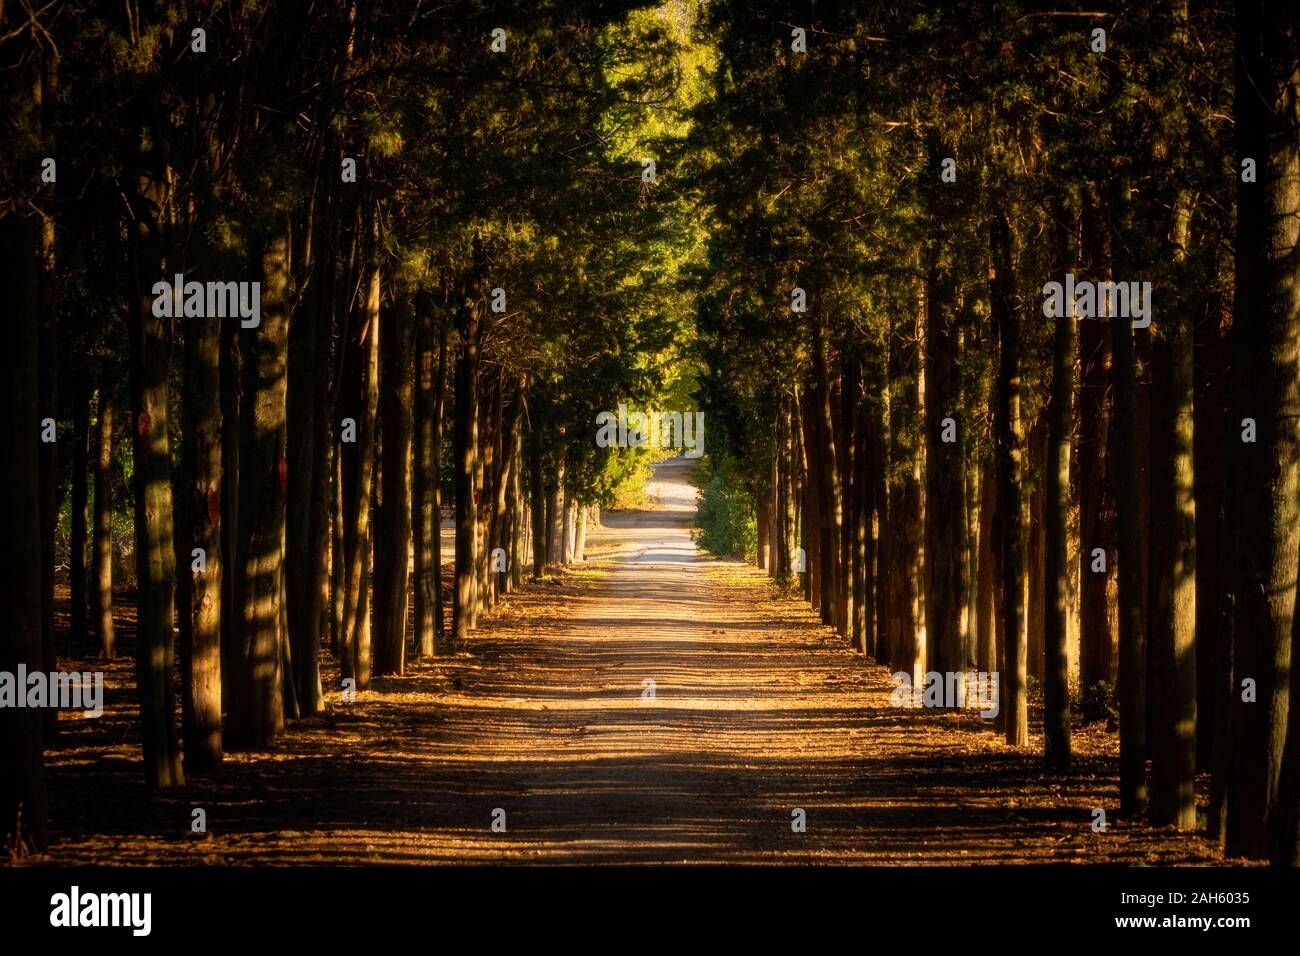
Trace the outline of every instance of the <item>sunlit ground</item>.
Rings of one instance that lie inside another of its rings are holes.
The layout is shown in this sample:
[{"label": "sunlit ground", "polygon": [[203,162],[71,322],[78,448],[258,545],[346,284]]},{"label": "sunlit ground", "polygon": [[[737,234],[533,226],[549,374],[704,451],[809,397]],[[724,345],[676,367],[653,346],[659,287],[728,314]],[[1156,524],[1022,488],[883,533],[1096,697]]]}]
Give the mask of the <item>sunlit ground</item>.
[{"label": "sunlit ground", "polygon": [[[381,679],[346,706],[331,692],[327,714],[291,725],[274,754],[230,755],[219,773],[191,777],[182,790],[150,795],[143,790],[129,664],[111,665],[109,705],[102,719],[65,718],[63,737],[50,753],[52,851],[40,859],[60,863],[184,864],[188,863],[731,862],[922,864],[1045,862],[1151,864],[1216,862],[1218,852],[1203,839],[1125,822],[1117,817],[1117,738],[1096,724],[1075,730],[1075,771],[1055,778],[1040,772],[1041,738],[1013,750],[977,714],[898,709],[891,705],[887,670],[853,654],[797,600],[780,595],[761,572],[740,563],[710,560],[697,553],[688,528],[694,494],[676,461],[660,467],[657,495],[672,510],[615,513],[589,535],[589,564],[511,596],[483,625],[466,654],[435,663],[417,662],[405,677]],[[192,808],[206,809],[208,834],[191,833]],[[1094,807],[1107,810],[1107,831],[1093,831]],[[337,687],[337,674],[325,655],[325,685]],[[491,829],[495,810],[504,810],[504,833]],[[793,832],[796,809],[803,811],[807,832]]]}]

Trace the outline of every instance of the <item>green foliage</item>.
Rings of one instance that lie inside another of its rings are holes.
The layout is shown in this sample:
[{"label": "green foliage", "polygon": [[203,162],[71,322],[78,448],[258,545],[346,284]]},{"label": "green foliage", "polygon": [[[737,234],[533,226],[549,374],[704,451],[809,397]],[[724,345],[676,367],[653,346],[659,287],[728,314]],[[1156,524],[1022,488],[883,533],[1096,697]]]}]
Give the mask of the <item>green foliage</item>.
[{"label": "green foliage", "polygon": [[613,487],[610,497],[609,506],[616,509],[647,508],[653,504],[648,495],[647,486],[653,475],[653,465],[656,459],[649,454],[647,449],[626,449],[611,457],[611,461],[621,459],[625,462],[619,470],[621,476]]},{"label": "green foliage", "polygon": [[757,547],[757,530],[750,506],[750,496],[743,490],[732,485],[720,473],[716,473],[703,488],[698,508],[697,523],[699,527],[698,542],[702,548],[718,556],[751,559],[755,556]]},{"label": "green foliage", "polygon": [[1103,680],[1084,688],[1080,704],[1083,722],[1105,721],[1108,727],[1118,727],[1119,717],[1117,688],[1113,682]]}]

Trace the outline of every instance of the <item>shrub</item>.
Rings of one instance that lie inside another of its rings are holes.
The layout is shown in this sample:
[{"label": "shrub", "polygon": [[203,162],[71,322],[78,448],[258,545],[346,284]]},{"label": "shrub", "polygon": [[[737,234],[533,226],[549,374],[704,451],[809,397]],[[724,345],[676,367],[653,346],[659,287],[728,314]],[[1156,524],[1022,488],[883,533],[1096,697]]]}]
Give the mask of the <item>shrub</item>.
[{"label": "shrub", "polygon": [[1094,683],[1086,688],[1082,696],[1081,709],[1084,722],[1105,721],[1108,727],[1117,726],[1119,718],[1116,689],[1111,682],[1103,680]]},{"label": "shrub", "polygon": [[698,505],[697,522],[700,530],[697,541],[702,548],[721,557],[754,558],[757,548],[757,529],[749,507],[749,496],[744,492],[731,486],[719,475],[715,475],[703,489]]}]

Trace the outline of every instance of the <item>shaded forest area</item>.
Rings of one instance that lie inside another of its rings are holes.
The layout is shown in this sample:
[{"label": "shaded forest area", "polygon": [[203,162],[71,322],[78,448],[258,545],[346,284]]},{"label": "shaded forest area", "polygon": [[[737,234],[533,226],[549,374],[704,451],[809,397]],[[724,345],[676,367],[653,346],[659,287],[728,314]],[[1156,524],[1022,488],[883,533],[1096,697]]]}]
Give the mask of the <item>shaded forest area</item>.
[{"label": "shaded forest area", "polygon": [[[994,0],[962,13],[929,3],[621,2],[420,4],[325,2],[2,6],[0,84],[7,160],[0,189],[0,259],[12,328],[4,361],[6,529],[0,671],[55,671],[70,648],[115,656],[114,604],[134,591],[136,680],[147,786],[181,787],[186,773],[218,772],[224,751],[270,749],[287,724],[323,708],[322,652],[356,691],[418,658],[455,654],[500,596],[582,553],[585,520],[645,459],[593,440],[599,412],[661,400],[689,365],[707,421],[710,473],[744,502],[758,564],[798,589],[850,646],[895,671],[1001,674],[1000,730],[1014,747],[1029,742],[1029,689],[1041,684],[1046,769],[1070,769],[1072,719],[1108,716],[1120,733],[1121,812],[1211,836],[1232,856],[1300,863],[1300,682],[1293,670],[1300,516],[1300,8],[1276,3],[1043,4]],[[44,750],[58,745],[54,710],[0,709],[0,826],[14,855],[46,847]],[[71,627],[55,628],[55,586],[67,574]],[[1210,775],[1209,814],[1197,817],[1196,774]],[[442,554],[442,513],[454,520],[454,547]],[[125,557],[133,589],[113,588]]]},{"label": "shaded forest area", "polygon": [[[1072,716],[1119,724],[1121,811],[1163,826],[1204,830],[1231,854],[1295,864],[1300,785],[1300,707],[1290,707],[1300,530],[1300,8],[1276,3],[1175,3],[1101,5],[990,3],[962,16],[922,4],[860,5],[854,17],[788,23],[782,51],[757,23],[785,22],[776,5],[717,8],[712,21],[722,65],[716,95],[702,106],[685,164],[699,164],[700,201],[714,213],[698,310],[715,463],[725,435],[724,473],[752,499],[757,561],[779,579],[806,564],[800,585],[823,619],[861,651],[905,674],[999,673],[999,724],[1009,745],[1029,742],[1028,688],[1041,685],[1046,769],[1070,769]],[[1208,815],[1197,821],[1196,773],[1211,775]]]}]

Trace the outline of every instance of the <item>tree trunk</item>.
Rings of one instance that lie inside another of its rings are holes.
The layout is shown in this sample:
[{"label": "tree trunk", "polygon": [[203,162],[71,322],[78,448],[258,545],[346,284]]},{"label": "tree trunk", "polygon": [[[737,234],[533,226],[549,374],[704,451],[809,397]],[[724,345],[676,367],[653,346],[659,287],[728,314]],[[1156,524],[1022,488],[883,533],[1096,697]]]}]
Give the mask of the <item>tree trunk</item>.
[{"label": "tree trunk", "polygon": [[282,630],[283,568],[287,481],[285,402],[286,396],[288,341],[288,248],[287,229],[269,235],[262,250],[263,289],[260,327],[245,331],[245,397],[247,411],[242,420],[240,536],[244,578],[242,615],[235,671],[231,674],[232,698],[227,728],[227,742],[232,749],[260,750],[269,748],[285,724],[284,669],[285,635]]},{"label": "tree trunk", "polygon": [[817,456],[816,477],[818,550],[819,554],[818,568],[821,620],[835,627],[842,637],[847,633],[842,618],[837,614],[839,570],[837,564],[842,519],[841,492],[831,410],[831,391],[827,365],[827,350],[824,340],[824,323],[819,310],[814,309],[812,323],[812,355],[813,377],[808,397],[812,414],[811,433]]},{"label": "tree trunk", "polygon": [[441,470],[443,437],[443,424],[447,387],[448,341],[449,323],[445,307],[439,315],[438,365],[432,412],[432,448],[431,455],[433,467],[431,478],[433,501],[432,567],[434,633],[435,653],[441,655],[449,653],[449,644],[444,614],[445,602],[442,580],[443,553],[441,536],[442,502]]},{"label": "tree trunk", "polygon": [[563,565],[567,566],[572,563],[573,555],[573,523],[574,504],[571,489],[565,487],[562,493],[560,510],[561,514],[561,545],[560,550]]},{"label": "tree trunk", "polygon": [[867,655],[874,654],[873,630],[874,622],[873,598],[872,539],[871,521],[874,502],[874,470],[870,397],[860,395],[854,413],[856,418],[853,478],[854,487],[853,504],[850,520],[853,528],[851,566],[854,614],[852,624],[853,645],[860,652]]},{"label": "tree trunk", "polygon": [[[1103,321],[1083,321],[1078,332],[1080,369],[1078,462],[1080,543],[1079,556],[1081,585],[1080,608],[1080,688],[1086,692],[1100,682],[1114,682],[1115,670],[1109,593],[1115,559],[1111,466],[1104,456],[1108,441],[1110,416],[1108,389],[1110,354],[1108,324]],[[1104,572],[1093,571],[1095,548],[1103,548],[1106,563]]]},{"label": "tree trunk", "polygon": [[112,584],[113,574],[112,525],[113,464],[112,456],[114,420],[112,387],[108,384],[108,376],[101,372],[97,412],[98,420],[95,433],[96,448],[94,482],[92,560],[92,579],[90,592],[91,610],[95,644],[103,658],[112,659],[117,654],[114,629]]},{"label": "tree trunk", "polygon": [[[1192,323],[1185,304],[1175,305],[1153,344],[1153,393],[1156,419],[1166,425],[1158,430],[1152,456],[1151,637],[1158,681],[1154,702],[1150,817],[1152,824],[1190,830],[1196,827],[1195,783],[1196,711],[1195,603],[1196,529],[1193,468],[1193,350]],[[1180,194],[1175,201],[1171,237],[1175,261],[1184,259],[1191,212],[1186,195]]]},{"label": "tree trunk", "polygon": [[894,350],[890,345],[882,359],[883,386],[879,392],[879,402],[873,411],[874,419],[873,438],[875,467],[874,482],[874,496],[876,504],[875,578],[876,586],[874,605],[876,619],[874,641],[876,663],[884,663],[890,660],[889,637],[894,613],[890,603],[893,582],[892,541],[893,513],[897,507],[896,500],[892,495],[890,474],[892,437],[891,418],[892,401],[890,364]]},{"label": "tree trunk", "polygon": [[522,395],[514,386],[513,380],[503,377],[499,385],[500,394],[497,419],[496,464],[493,484],[491,549],[500,549],[505,559],[505,568],[500,571],[493,570],[490,577],[491,590],[498,598],[508,590],[510,549],[509,530],[509,495],[522,400]]},{"label": "tree trunk", "polygon": [[428,295],[421,295],[417,301],[415,352],[415,384],[412,462],[412,504],[411,519],[413,544],[414,638],[417,655],[423,659],[437,653],[437,633],[435,589],[438,583],[439,570],[434,555],[440,534],[440,522],[437,510],[438,463],[434,450],[434,395],[439,384],[436,379],[442,368],[435,370],[434,341],[430,301]]},{"label": "tree trunk", "polygon": [[[58,418],[57,296],[60,278],[56,268],[56,235],[54,214],[40,218],[38,229],[39,398],[36,421]],[[58,668],[54,629],[55,538],[63,490],[58,458],[58,442],[42,442],[39,447],[42,592],[43,610],[42,625],[45,672],[53,674]],[[39,80],[33,85],[39,114],[41,140],[54,152],[58,150],[53,120],[57,106],[58,53],[52,50],[34,55],[39,57]],[[58,735],[58,717],[56,709],[50,708],[43,712],[46,743],[53,741]]]},{"label": "tree trunk", "polygon": [[783,396],[780,396],[772,424],[773,446],[771,465],[771,495],[768,507],[768,513],[770,522],[768,572],[775,581],[783,581],[788,571],[788,554],[784,553],[785,490],[784,486],[786,465],[783,432]]},{"label": "tree trunk", "polygon": [[1000,684],[1000,715],[1008,744],[1025,745],[1028,739],[1027,702],[1027,648],[1023,633],[1023,592],[1021,585],[1024,564],[1023,545],[1023,506],[1021,493],[1023,464],[1023,438],[1020,407],[1020,332],[1018,311],[1020,304],[1013,269],[1014,259],[1011,228],[1004,214],[998,212],[991,225],[991,255],[993,271],[990,281],[991,308],[999,333],[999,358],[995,405],[995,459],[997,494],[995,540],[999,541],[1001,578],[1003,583],[1000,613],[1004,645]]},{"label": "tree trunk", "polygon": [[474,496],[477,526],[474,572],[476,577],[476,597],[471,620],[471,628],[476,627],[480,616],[491,607],[492,598],[489,571],[493,494],[491,479],[495,472],[496,455],[495,442],[499,429],[496,424],[496,417],[499,406],[498,380],[493,376],[488,385],[480,373],[478,404],[479,413],[478,430],[478,449],[474,464]]},{"label": "tree trunk", "polygon": [[405,642],[409,587],[409,560],[411,540],[411,503],[410,470],[413,407],[412,312],[409,297],[399,293],[395,302],[381,313],[381,422],[382,432],[381,505],[375,534],[375,675],[403,674],[405,670]]},{"label": "tree trunk", "polygon": [[243,568],[238,529],[239,524],[240,438],[243,408],[241,392],[243,358],[240,349],[239,323],[229,322],[222,324],[220,332],[220,378],[222,421],[222,475],[220,503],[222,566],[232,572],[223,575],[221,593],[221,639],[222,711],[227,714],[231,708],[232,682],[230,677],[234,672],[242,612],[243,574],[235,570]]},{"label": "tree trunk", "polygon": [[[0,669],[15,674],[20,666],[32,672],[44,669],[40,505],[38,371],[39,332],[36,222],[11,211],[0,215],[0,279],[8,297],[8,337],[0,358],[7,408],[0,421],[4,452],[0,459],[0,478],[6,493],[1,497],[6,545],[0,551],[5,585],[0,590]],[[43,851],[47,844],[47,798],[43,756],[43,718],[39,709],[0,707],[0,834],[5,849],[14,856]],[[14,78],[1,78],[7,103],[17,95],[7,88]],[[0,18],[5,29],[12,25],[12,16]]]},{"label": "tree trunk", "polygon": [[[1235,112],[1239,156],[1258,159],[1258,183],[1238,183],[1238,222],[1232,355],[1233,429],[1248,417],[1256,421],[1257,441],[1229,457],[1233,492],[1229,521],[1235,552],[1233,624],[1235,659],[1232,768],[1229,779],[1226,849],[1229,854],[1294,862],[1296,797],[1292,789],[1282,808],[1284,751],[1293,787],[1300,765],[1300,707],[1291,708],[1289,736],[1287,728],[1291,686],[1297,567],[1300,546],[1300,291],[1300,9],[1288,4],[1268,4],[1253,0],[1237,6],[1237,77]],[[1257,700],[1243,702],[1242,680],[1255,680]]]},{"label": "tree trunk", "polygon": [[976,654],[977,669],[985,673],[996,671],[996,631],[994,621],[997,613],[995,604],[996,576],[993,529],[997,490],[993,457],[984,457],[980,470],[980,499],[978,541],[976,616],[977,643]]},{"label": "tree trunk", "polygon": [[577,563],[585,563],[585,547],[587,531],[588,510],[587,506],[579,506],[577,512],[575,534],[574,559]]},{"label": "tree trunk", "polygon": [[1047,467],[1047,410],[1044,406],[1037,422],[1030,429],[1027,444],[1027,475],[1038,476],[1028,493],[1029,521],[1025,531],[1026,545],[1025,587],[1026,613],[1025,623],[1028,675],[1041,682],[1043,678],[1044,590],[1046,537],[1045,532],[1045,490],[1042,477]]},{"label": "tree trunk", "polygon": [[70,581],[70,641],[77,646],[85,644],[87,625],[87,571],[86,564],[88,483],[90,428],[90,391],[84,379],[73,388],[74,416],[71,488],[70,541],[69,577]]},{"label": "tree trunk", "polygon": [[1220,296],[1211,297],[1195,331],[1194,389],[1195,393],[1193,441],[1196,511],[1197,573],[1196,590],[1197,625],[1196,644],[1198,688],[1197,769],[1212,772],[1207,822],[1207,836],[1221,844],[1224,836],[1227,757],[1231,742],[1228,717],[1234,692],[1231,660],[1226,657],[1223,640],[1227,633],[1223,618],[1229,605],[1228,583],[1233,573],[1228,557],[1230,548],[1225,521],[1227,498],[1226,476],[1228,456],[1235,453],[1229,442],[1237,439],[1229,422],[1228,396],[1229,368],[1228,340],[1223,327],[1226,305]]},{"label": "tree trunk", "polygon": [[[183,737],[186,768],[203,772],[215,768],[222,760],[221,696],[222,690],[221,634],[223,565],[221,540],[222,414],[220,395],[220,319],[208,318],[186,325],[184,350],[186,387],[182,397],[185,441],[183,445],[180,493],[184,498],[179,509],[186,526],[179,537],[180,583],[184,598],[179,609],[182,646]],[[194,549],[202,549],[205,567],[201,572],[194,569]]]},{"label": "tree trunk", "polygon": [[455,539],[455,588],[453,606],[453,647],[462,646],[474,624],[478,599],[477,587],[478,510],[475,477],[478,466],[479,374],[479,305],[466,301],[460,305],[455,319],[459,341],[456,374],[453,440],[454,444],[456,516]]},{"label": "tree trunk", "polygon": [[530,423],[529,436],[530,502],[533,545],[533,563],[532,576],[534,581],[540,581],[544,572],[547,555],[547,528],[546,507],[547,491],[544,480],[543,459],[541,444],[541,431],[537,423]]},{"label": "tree trunk", "polygon": [[[1146,813],[1148,799],[1146,776],[1146,635],[1143,622],[1142,541],[1135,359],[1131,320],[1125,316],[1111,319],[1113,358],[1112,372],[1113,418],[1110,434],[1110,467],[1114,476],[1117,537],[1119,624],[1120,772],[1121,812],[1131,817]],[[1119,248],[1115,260],[1121,261]]]},{"label": "tree trunk", "polygon": [[1157,445],[1152,454],[1151,615],[1150,635],[1156,671],[1162,677],[1155,687],[1150,802],[1151,824],[1193,830],[1196,824],[1194,783],[1196,710],[1195,651],[1195,573],[1196,553],[1192,463],[1192,350],[1189,324],[1176,314],[1166,323],[1153,348],[1154,418],[1169,425],[1156,430]]},{"label": "tree trunk", "polygon": [[171,483],[172,467],[169,428],[169,333],[166,320],[153,316],[151,287],[165,269],[159,240],[161,225],[152,217],[166,206],[162,172],[146,170],[142,162],[139,169],[131,259],[134,304],[130,311],[133,376],[135,515],[138,609],[136,652],[136,681],[141,707],[144,767],[147,787],[164,788],[183,785],[176,725],[174,682],[174,617],[175,561]]},{"label": "tree trunk", "polygon": [[802,498],[806,556],[806,587],[811,608],[822,612],[819,616],[824,623],[828,623],[829,610],[820,611],[829,605],[822,590],[822,582],[826,577],[823,567],[823,537],[821,533],[822,489],[821,470],[825,462],[817,450],[821,446],[817,432],[817,417],[814,409],[815,389],[809,387],[804,390],[802,405],[802,424],[803,466]]},{"label": "tree trunk", "polygon": [[1075,318],[1072,307],[1055,320],[1053,339],[1053,365],[1044,481],[1045,559],[1044,588],[1044,732],[1045,764],[1050,771],[1069,771],[1071,760],[1070,716],[1067,627],[1070,566],[1067,545],[1070,486],[1070,436],[1074,382]]},{"label": "tree trunk", "polygon": [[512,430],[511,462],[508,516],[508,560],[509,572],[504,580],[507,593],[523,585],[524,528],[525,506],[523,495],[524,482],[522,472],[524,464],[524,425],[527,403],[527,384],[525,376],[520,376],[517,382],[519,412]]},{"label": "tree trunk", "polygon": [[[336,305],[334,249],[334,211],[338,202],[332,186],[316,194],[303,231],[307,249],[301,257],[311,285],[290,326],[286,416],[293,425],[287,432],[288,483],[285,570],[287,585],[285,596],[286,646],[296,660],[294,693],[302,716],[319,712],[321,701],[319,666],[322,608],[326,600],[321,583],[326,575],[325,557],[331,481],[329,465],[333,406],[329,393]],[[327,214],[315,215],[316,204],[327,206]]]},{"label": "tree trunk", "polygon": [[837,458],[837,482],[840,493],[840,519],[837,541],[837,619],[841,635],[856,647],[854,628],[856,613],[853,598],[853,549],[855,502],[857,491],[854,483],[855,413],[860,373],[855,363],[846,353],[841,355],[840,380],[833,393],[834,430],[833,435]]},{"label": "tree trunk", "polygon": [[950,268],[933,263],[927,273],[925,337],[926,484],[925,526],[927,670],[945,674],[965,671],[961,618],[966,588],[964,554],[965,496],[962,480],[963,443],[959,434],[950,442],[944,441],[944,420],[951,417],[956,425],[960,410],[958,365],[960,360],[957,337],[953,331],[955,284]]},{"label": "tree trunk", "polygon": [[[380,273],[376,251],[371,251],[371,260],[365,267],[367,293],[356,338],[353,343],[353,381],[358,382],[350,409],[355,425],[355,442],[341,445],[353,453],[346,457],[343,522],[346,575],[343,640],[340,649],[342,678],[355,681],[355,691],[368,687],[370,664],[370,525],[375,463],[375,427],[378,398],[378,358],[381,344],[379,323]],[[367,230],[371,246],[378,241],[371,225]]]}]

